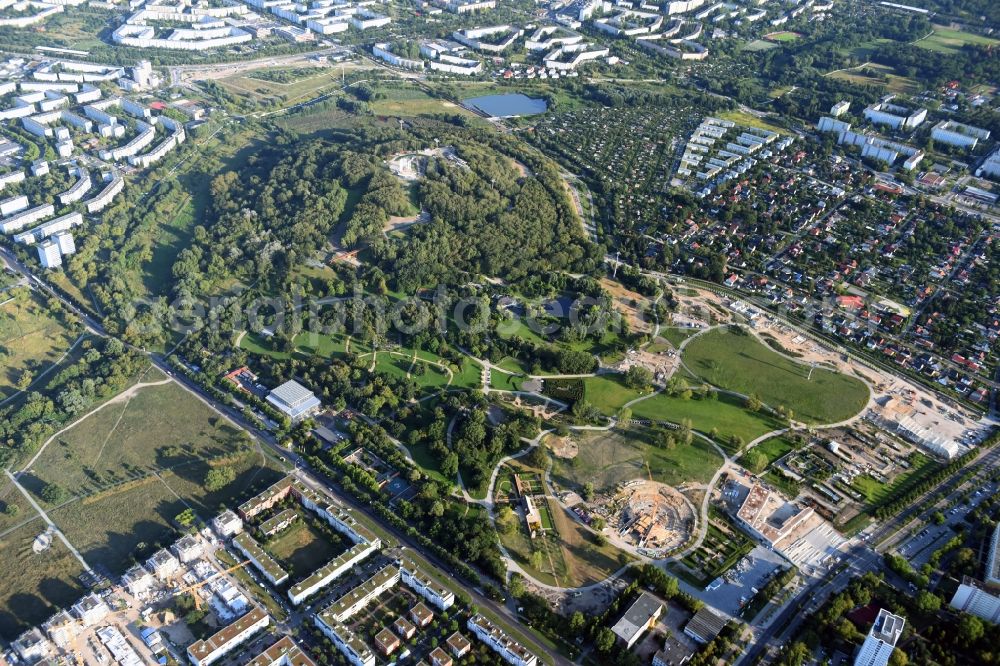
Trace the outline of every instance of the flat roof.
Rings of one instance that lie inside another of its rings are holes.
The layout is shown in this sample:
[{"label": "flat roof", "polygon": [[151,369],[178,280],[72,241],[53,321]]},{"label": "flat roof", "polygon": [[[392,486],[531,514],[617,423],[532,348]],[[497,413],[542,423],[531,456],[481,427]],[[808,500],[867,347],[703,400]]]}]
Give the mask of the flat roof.
[{"label": "flat roof", "polygon": [[479,614],[469,619],[468,623],[478,627],[483,631],[490,635],[496,643],[504,646],[506,650],[516,655],[524,661],[531,661],[532,658],[537,659],[537,656],[532,653],[512,638],[505,632],[494,624],[483,615]]},{"label": "flat roof", "polygon": [[644,590],[637,599],[633,602],[611,630],[618,636],[628,642],[647,628],[651,619],[657,616],[662,612],[663,604],[659,599]]},{"label": "flat roof", "polygon": [[271,391],[270,396],[293,408],[301,405],[316,399],[314,393],[294,380],[290,380]]},{"label": "flat roof", "polygon": [[250,534],[244,532],[234,537],[233,542],[244,550],[246,554],[256,560],[255,564],[274,579],[279,581],[288,576],[288,572],[266,551],[260,545]]},{"label": "flat roof", "polygon": [[324,609],[320,614],[325,621],[327,617],[338,617],[341,613],[355,604],[359,599],[367,596],[390,580],[399,575],[399,569],[392,564],[381,569],[368,579],[343,595]]},{"label": "flat roof", "polygon": [[269,534],[284,522],[293,520],[298,516],[297,512],[292,509],[285,509],[276,515],[260,524],[257,528],[264,534]]},{"label": "flat roof", "polygon": [[296,594],[317,584],[332,573],[334,571],[358,556],[371,546],[367,543],[357,543],[346,551],[318,569],[311,575],[291,588],[292,593]]},{"label": "flat roof", "polygon": [[188,647],[188,653],[193,656],[202,659],[228,644],[249,627],[266,619],[270,622],[268,613],[259,607],[255,606],[251,610],[229,625],[223,628],[207,639],[197,641]]}]

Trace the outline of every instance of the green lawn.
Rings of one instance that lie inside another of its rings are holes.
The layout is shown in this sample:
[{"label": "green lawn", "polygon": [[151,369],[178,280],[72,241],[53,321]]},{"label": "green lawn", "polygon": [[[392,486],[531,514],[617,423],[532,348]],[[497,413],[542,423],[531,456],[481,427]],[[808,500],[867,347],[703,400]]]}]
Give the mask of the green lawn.
[{"label": "green lawn", "polygon": [[524,380],[522,376],[512,375],[493,369],[490,374],[490,386],[495,389],[502,390],[508,390],[513,391],[520,390],[521,384]]},{"label": "green lawn", "polygon": [[707,434],[716,428],[719,443],[725,446],[732,435],[739,437],[746,443],[770,431],[783,427],[782,423],[773,418],[763,414],[750,412],[744,408],[740,399],[723,394],[714,399],[684,399],[661,393],[633,405],[631,409],[635,418],[678,423],[684,419],[690,419],[695,430]]},{"label": "green lawn", "polygon": [[606,415],[614,415],[628,402],[644,395],[637,390],[628,388],[625,384],[621,375],[600,375],[584,378],[585,394],[585,399]]},{"label": "green lawn", "polygon": [[762,453],[767,457],[769,465],[796,448],[796,444],[784,436],[777,436],[764,441],[753,448],[754,451],[758,451]]},{"label": "green lawn", "polygon": [[638,478],[646,478],[650,472],[656,481],[675,486],[685,482],[706,483],[722,463],[722,458],[714,448],[697,437],[690,446],[677,445],[672,451],[654,446],[651,429],[641,426],[629,426],[608,431],[577,431],[573,436],[579,447],[579,454],[573,459],[553,458],[552,478],[558,484],[579,490],[585,483],[590,482],[597,488],[610,488],[622,482]]},{"label": "green lawn", "polygon": [[[661,327],[659,335],[669,341],[675,348],[679,348],[683,341],[690,337],[700,329],[692,328],[670,327]],[[654,351],[652,348],[650,351]]]},{"label": "green lawn", "polygon": [[736,333],[731,329],[716,329],[698,337],[687,345],[683,354],[683,361],[688,368],[705,380],[721,388],[744,394],[756,394],[766,404],[774,408],[782,405],[794,411],[794,419],[809,423],[832,423],[847,419],[859,413],[867,404],[869,393],[867,386],[859,379],[821,368],[814,368],[809,379],[809,367],[781,356],[749,334]]},{"label": "green lawn", "polygon": [[989,46],[994,47],[1000,44],[1000,40],[974,33],[951,29],[938,25],[934,25],[932,34],[916,42],[915,45],[938,53],[950,54],[959,52],[966,44]]}]

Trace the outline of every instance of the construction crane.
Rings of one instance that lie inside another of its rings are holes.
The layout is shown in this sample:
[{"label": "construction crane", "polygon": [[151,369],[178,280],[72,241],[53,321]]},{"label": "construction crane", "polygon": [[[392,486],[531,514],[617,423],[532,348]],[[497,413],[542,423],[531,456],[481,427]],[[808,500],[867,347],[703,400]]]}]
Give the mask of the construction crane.
[{"label": "construction crane", "polygon": [[194,592],[208,583],[222,576],[242,568],[252,561],[248,559],[213,575],[197,583],[177,590],[173,595],[174,597],[190,592],[195,604],[196,609],[201,610],[201,598]]}]

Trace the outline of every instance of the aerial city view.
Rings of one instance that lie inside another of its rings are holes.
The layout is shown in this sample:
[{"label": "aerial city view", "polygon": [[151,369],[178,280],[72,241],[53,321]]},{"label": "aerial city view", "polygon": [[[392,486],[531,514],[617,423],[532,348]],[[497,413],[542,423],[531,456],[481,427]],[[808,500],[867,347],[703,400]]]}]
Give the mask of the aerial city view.
[{"label": "aerial city view", "polygon": [[131,666],[724,666],[1000,666],[1000,1],[985,0],[0,0],[0,665]]}]

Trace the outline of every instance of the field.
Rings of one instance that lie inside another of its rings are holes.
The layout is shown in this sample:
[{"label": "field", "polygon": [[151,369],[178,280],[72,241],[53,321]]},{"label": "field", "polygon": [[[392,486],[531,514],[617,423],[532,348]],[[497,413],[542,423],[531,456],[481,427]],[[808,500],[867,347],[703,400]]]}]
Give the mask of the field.
[{"label": "field", "polygon": [[39,520],[4,534],[0,539],[0,579],[4,580],[0,588],[0,637],[10,640],[29,626],[45,620],[58,608],[72,604],[83,594],[83,589],[76,578],[84,571],[82,566],[59,539],[54,539],[47,551],[37,554],[32,551],[32,542],[44,527]]},{"label": "field", "polygon": [[71,346],[76,337],[67,325],[63,317],[52,312],[40,297],[23,288],[0,294],[0,303],[12,299],[0,307],[0,401],[15,393],[17,383],[26,371],[34,379],[62,357]]},{"label": "field", "polygon": [[781,47],[778,43],[761,39],[756,39],[742,46],[743,50],[754,52],[768,50]]},{"label": "field", "polygon": [[422,90],[405,82],[399,81],[390,86],[386,85],[376,86],[376,90],[382,97],[369,103],[371,108],[376,115],[400,117],[412,117],[422,115],[439,114],[446,113],[457,114],[471,118],[477,117],[465,109],[445,100],[432,97]]},{"label": "field", "polygon": [[743,407],[742,400],[725,394],[718,395],[717,399],[684,399],[662,393],[632,405],[633,418],[679,423],[682,419],[690,419],[695,430],[708,434],[714,429],[718,430],[716,440],[724,447],[728,447],[728,440],[733,436],[739,437],[744,443],[748,442],[770,431],[783,427],[779,421],[766,415],[748,411]]},{"label": "field", "polygon": [[852,480],[851,487],[863,495],[868,505],[877,505],[883,502],[911,478],[918,478],[933,470],[936,466],[926,467],[935,461],[920,453],[913,453],[909,459],[911,468],[895,477],[891,483],[884,483],[867,474],[858,475]]},{"label": "field", "polygon": [[935,52],[947,54],[958,52],[967,44],[995,47],[1000,44],[1000,40],[985,36],[959,30],[955,30],[939,25],[934,25],[932,33],[926,37],[917,41],[915,45]]},{"label": "field", "polygon": [[769,123],[753,114],[747,113],[738,109],[719,112],[714,115],[720,119],[730,120],[741,125],[774,131],[782,134],[786,134],[787,130]]},{"label": "field", "polygon": [[827,76],[844,80],[860,85],[882,87],[891,93],[914,94],[920,91],[920,85],[913,79],[896,74],[894,68],[874,63],[866,63],[855,68],[830,72]]},{"label": "field", "polygon": [[859,413],[867,404],[869,392],[865,384],[856,378],[820,368],[813,369],[809,380],[809,367],[779,355],[750,335],[735,332],[731,329],[715,329],[696,338],[686,346],[682,359],[686,367],[701,378],[723,389],[747,395],[756,394],[764,403],[773,408],[784,406],[794,412],[794,419],[809,423],[830,423],[842,421]]},{"label": "field", "polygon": [[709,481],[722,462],[721,456],[708,443],[696,438],[690,446],[679,444],[671,451],[653,445],[650,429],[640,426],[631,426],[607,431],[580,432],[574,435],[580,452],[572,459],[553,457],[552,479],[558,484],[578,489],[588,482],[593,483],[596,489],[609,489],[622,482],[638,478],[646,478],[650,472],[655,480],[673,486],[687,482],[704,483]]},{"label": "field", "polygon": [[[190,506],[203,518],[210,518],[221,505],[261,487],[277,478],[277,464],[246,443],[240,431],[173,382],[128,391],[58,435],[42,450],[20,481],[40,499],[42,488],[51,483],[62,489],[64,498],[57,508],[50,507],[50,516],[91,565],[116,574],[128,566],[132,552],[143,543],[148,547],[170,535],[172,518]],[[233,480],[210,492],[204,487],[208,471],[218,468],[231,472]],[[145,382],[162,381],[163,375],[150,373]]]}]

